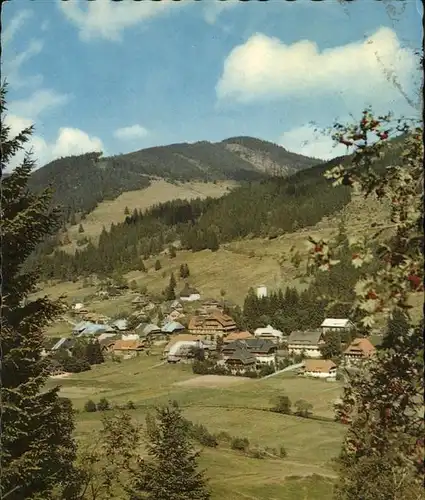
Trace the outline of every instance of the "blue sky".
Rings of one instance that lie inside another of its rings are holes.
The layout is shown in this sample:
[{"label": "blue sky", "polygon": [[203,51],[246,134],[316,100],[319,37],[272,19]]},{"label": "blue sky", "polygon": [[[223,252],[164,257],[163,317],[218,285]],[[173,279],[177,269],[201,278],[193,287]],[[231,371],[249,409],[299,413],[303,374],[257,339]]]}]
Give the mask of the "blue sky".
[{"label": "blue sky", "polygon": [[385,77],[385,70],[395,75],[407,95],[414,101],[418,76],[412,49],[421,48],[421,2],[414,0],[390,3],[398,9],[395,21],[386,3],[376,0],[358,0],[347,5],[327,0],[322,2],[273,0],[248,2],[209,0],[114,2],[109,0],[56,2],[14,0],[4,7],[2,76],[9,80],[9,121],[13,132],[29,123],[35,123],[36,130],[32,146],[42,164],[56,157],[100,149],[109,155],[157,145],[202,140],[218,141],[231,136],[250,135],[281,144],[293,151],[325,158],[342,152],[332,149],[331,140],[314,132],[313,122],[322,127],[330,126],[336,118],[345,120],[369,104],[382,113],[390,109],[411,115],[418,112]]}]

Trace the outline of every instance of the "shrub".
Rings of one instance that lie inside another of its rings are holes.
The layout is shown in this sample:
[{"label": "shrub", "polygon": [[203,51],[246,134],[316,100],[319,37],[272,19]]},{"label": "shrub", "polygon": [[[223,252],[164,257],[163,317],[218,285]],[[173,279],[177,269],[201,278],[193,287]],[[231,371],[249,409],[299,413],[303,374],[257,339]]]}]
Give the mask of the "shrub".
[{"label": "shrub", "polygon": [[94,401],[93,400],[89,400],[85,403],[84,408],[84,410],[87,412],[95,412],[97,411],[97,407]]},{"label": "shrub", "polygon": [[231,449],[236,450],[242,451],[246,452],[249,448],[249,439],[245,438],[234,437],[231,442]]},{"label": "shrub", "polygon": [[287,452],[284,446],[282,445],[281,444],[279,451],[279,455],[281,458],[285,458],[287,456]]},{"label": "shrub", "polygon": [[97,410],[100,411],[106,411],[111,409],[111,406],[109,402],[106,398],[102,398],[97,405]]},{"label": "shrub", "polygon": [[130,400],[126,403],[125,408],[129,410],[133,410],[137,408],[136,407],[133,401]]},{"label": "shrub", "polygon": [[271,363],[262,366],[259,372],[259,377],[265,377],[265,376],[273,374],[276,370],[275,371],[275,366]]},{"label": "shrub", "polygon": [[291,414],[291,402],[288,396],[279,396],[276,400],[274,405],[271,409],[271,411],[284,414]]},{"label": "shrub", "polygon": [[266,456],[266,451],[260,448],[255,448],[250,450],[249,451],[249,457],[257,459],[264,459]]},{"label": "shrub", "polygon": [[216,436],[219,441],[230,442],[232,439],[231,435],[228,432],[224,431],[220,431]]}]

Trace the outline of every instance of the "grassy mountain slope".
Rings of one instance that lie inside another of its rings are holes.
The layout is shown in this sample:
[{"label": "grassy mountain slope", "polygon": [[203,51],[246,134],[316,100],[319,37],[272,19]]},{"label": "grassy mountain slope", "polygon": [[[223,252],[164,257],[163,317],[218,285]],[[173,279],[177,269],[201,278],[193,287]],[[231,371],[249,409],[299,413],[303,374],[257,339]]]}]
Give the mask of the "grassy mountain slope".
[{"label": "grassy mountain slope", "polygon": [[[102,201],[114,199],[124,192],[148,187],[151,178],[161,178],[172,181],[259,180],[271,175],[289,175],[303,168],[308,168],[320,161],[287,152],[284,148],[256,139],[244,138],[244,151],[235,151],[232,147],[234,140],[212,143],[205,141],[189,144],[185,143],[144,149],[126,154],[103,158],[99,152],[58,159],[39,169],[33,173],[30,184],[33,189],[41,189],[52,183],[54,190],[54,200],[67,208],[68,212],[90,212]],[[274,166],[271,172],[269,165]]]},{"label": "grassy mountain slope", "polygon": [[134,209],[141,210],[145,210],[156,204],[178,199],[187,199],[211,197],[219,197],[225,194],[237,185],[237,181],[217,181],[216,183],[206,182],[195,182],[173,183],[168,182],[162,179],[151,180],[150,184],[146,189],[128,191],[121,194],[116,199],[103,201],[90,213],[87,216],[83,222],[84,232],[82,236],[78,231],[78,225],[73,225],[69,227],[67,233],[70,238],[71,244],[64,247],[67,251],[74,251],[76,247],[76,241],[83,236],[88,238],[95,241],[101,232],[103,227],[109,228],[110,224],[116,224],[123,221],[125,217],[124,211],[127,206],[131,213]]}]

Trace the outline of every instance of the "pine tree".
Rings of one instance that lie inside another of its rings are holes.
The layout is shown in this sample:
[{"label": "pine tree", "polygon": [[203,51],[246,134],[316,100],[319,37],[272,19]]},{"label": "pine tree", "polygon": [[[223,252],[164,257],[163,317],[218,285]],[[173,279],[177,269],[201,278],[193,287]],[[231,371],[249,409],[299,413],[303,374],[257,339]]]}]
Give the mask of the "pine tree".
[{"label": "pine tree", "polygon": [[194,451],[191,445],[187,423],[183,417],[177,404],[175,402],[166,407],[156,409],[156,419],[148,418],[146,424],[147,442],[147,450],[151,460],[141,460],[139,469],[133,478],[130,500],[210,500],[210,494],[207,488],[203,472],[198,471],[197,462],[199,453]]},{"label": "pine tree", "polygon": [[171,273],[170,280],[169,284],[170,288],[175,289],[175,288],[177,284],[174,274],[175,273]]},{"label": "pine tree", "polygon": [[86,347],[85,354],[85,356],[90,365],[102,364],[105,360],[98,340],[97,339],[93,342],[89,342]]},{"label": "pine tree", "polygon": [[138,270],[145,273],[147,272],[147,270],[143,261],[144,260],[140,260],[138,266]]},{"label": "pine tree", "polygon": [[80,223],[78,230],[79,233],[84,233],[84,229],[82,224]]},{"label": "pine tree", "polygon": [[176,251],[174,247],[174,246],[171,245],[169,248],[169,257],[171,258],[175,258],[176,256]]},{"label": "pine tree", "polygon": [[161,269],[162,268],[161,263],[159,260],[156,260],[154,267],[155,270],[157,271]]},{"label": "pine tree", "polygon": [[[45,297],[29,301],[28,296],[35,290],[38,279],[37,272],[24,271],[23,266],[36,247],[59,226],[60,212],[51,206],[51,194],[49,189],[37,194],[28,191],[28,182],[35,163],[30,155],[26,155],[22,163],[13,170],[10,175],[2,180],[1,203],[1,253],[2,263],[1,344],[2,353],[1,382],[1,397],[2,413],[0,433],[1,437],[1,474],[0,497],[12,500],[43,498],[51,498],[52,491],[58,488],[66,477],[72,477],[76,448],[72,435],[74,427],[72,405],[58,395],[59,387],[46,390],[45,384],[49,375],[48,362],[41,355],[44,337],[42,329],[61,312],[61,304]],[[6,88],[2,86],[0,98],[1,124],[1,173],[7,168],[15,154],[22,149],[31,136],[32,127],[25,129],[14,138],[10,139],[10,128],[4,124]]]},{"label": "pine tree", "polygon": [[335,331],[330,331],[325,336],[325,343],[321,346],[320,351],[324,359],[330,360],[338,357],[342,355],[341,338],[340,333]]},{"label": "pine tree", "polygon": [[130,213],[130,211],[128,207],[126,206],[124,210],[124,214],[127,215],[131,214]]}]

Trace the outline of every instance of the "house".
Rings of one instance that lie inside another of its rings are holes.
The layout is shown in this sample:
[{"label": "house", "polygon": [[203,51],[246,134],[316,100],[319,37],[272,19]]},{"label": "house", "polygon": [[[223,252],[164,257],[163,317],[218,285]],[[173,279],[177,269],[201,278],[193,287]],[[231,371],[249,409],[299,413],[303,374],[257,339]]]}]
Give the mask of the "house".
[{"label": "house", "polygon": [[270,325],[266,325],[268,326],[261,328],[257,328],[254,332],[255,337],[260,338],[264,340],[268,339],[278,344],[282,342],[284,335],[281,331],[274,328]]},{"label": "house", "polygon": [[185,287],[183,289],[180,293],[180,300],[185,301],[195,301],[200,300],[201,297],[199,292],[196,288],[192,287],[186,283]]},{"label": "house", "polygon": [[181,310],[173,309],[167,316],[167,320],[170,321],[176,321],[176,320],[181,318],[185,316],[184,315]]},{"label": "house", "polygon": [[146,305],[147,305],[148,301],[143,297],[141,295],[137,295],[132,301],[132,305],[135,307],[142,307]]},{"label": "house", "polygon": [[236,371],[241,371],[254,370],[257,362],[256,358],[249,350],[246,346],[240,346],[235,349],[232,353],[227,356],[224,362],[225,366],[231,369],[233,373]]},{"label": "house", "polygon": [[173,337],[171,339],[167,344],[164,349],[163,353],[164,357],[168,357],[167,356],[170,352],[171,348],[178,342],[198,342],[205,339],[204,338],[204,337],[200,335],[196,336],[191,334],[180,333]]},{"label": "house", "polygon": [[206,299],[202,301],[202,303],[197,312],[201,315],[206,315],[216,310],[223,312],[223,306],[221,302],[215,299]]},{"label": "house", "polygon": [[107,325],[110,320],[107,316],[95,313],[88,313],[86,314],[85,314],[83,319],[88,322],[100,324]]},{"label": "house", "polygon": [[328,378],[336,378],[337,366],[331,360],[317,359],[308,359],[304,361],[303,366],[300,371],[304,376],[319,378],[327,379]]},{"label": "house", "polygon": [[176,342],[170,347],[166,356],[168,363],[174,363],[182,361],[190,361],[194,356],[194,350],[198,348],[202,350],[203,346],[202,340],[180,340]]},{"label": "house", "polygon": [[104,354],[112,353],[113,351],[113,347],[115,343],[115,342],[120,339],[116,337],[118,336],[113,336],[115,337],[106,338],[99,340],[99,344],[102,352]]},{"label": "house", "polygon": [[46,356],[56,352],[60,349],[64,349],[69,351],[74,346],[75,342],[75,338],[69,337],[63,337],[59,339],[48,339],[43,343],[44,347],[42,351],[42,356]]},{"label": "house", "polygon": [[305,357],[320,358],[321,354],[320,347],[325,343],[323,334],[321,330],[312,330],[310,331],[295,331],[290,334],[287,342],[288,350],[290,354],[298,355],[303,353]]},{"label": "house", "polygon": [[139,340],[124,340],[120,339],[115,341],[111,347],[114,354],[121,356],[126,359],[135,356],[139,353],[144,350],[144,343]]},{"label": "house", "polygon": [[357,364],[371,357],[375,353],[376,349],[368,338],[355,338],[343,353],[344,364],[348,366]]},{"label": "house", "polygon": [[327,334],[325,333],[332,332],[348,332],[354,329],[355,325],[348,319],[344,318],[345,319],[339,318],[326,318],[320,326],[322,330],[322,333]]},{"label": "house", "polygon": [[184,330],[185,328],[182,324],[175,321],[170,321],[172,322],[168,322],[163,326],[161,332],[170,334]]},{"label": "house", "polygon": [[242,331],[244,332],[232,332],[226,336],[223,340],[223,344],[228,344],[235,341],[239,340],[243,340],[252,339],[254,338],[252,334],[251,333],[247,331]]},{"label": "house", "polygon": [[72,310],[75,312],[79,312],[84,308],[84,304],[80,302],[78,302],[72,305]]},{"label": "house", "polygon": [[170,306],[171,310],[180,311],[184,310],[183,309],[183,306],[177,299],[173,301]]},{"label": "house", "polygon": [[218,311],[214,311],[206,316],[194,316],[190,319],[188,328],[191,334],[201,334],[210,335],[211,337],[224,336],[237,330],[237,327],[233,319],[229,316]]},{"label": "house", "polygon": [[223,346],[222,351],[222,356],[225,361],[234,355],[235,351],[247,349],[254,357],[256,365],[259,365],[271,363],[275,363],[277,347],[272,341],[253,338],[249,339],[243,340],[237,340]]},{"label": "house", "polygon": [[124,333],[121,335],[121,339],[124,340],[140,340],[140,338],[138,334],[133,332],[134,333]]},{"label": "house", "polygon": [[125,319],[119,319],[112,323],[112,328],[119,331],[124,331],[128,330],[128,321]]},{"label": "house", "polygon": [[119,338],[115,331],[114,333],[101,333],[97,338],[98,341],[100,342],[107,339],[117,339]]}]

